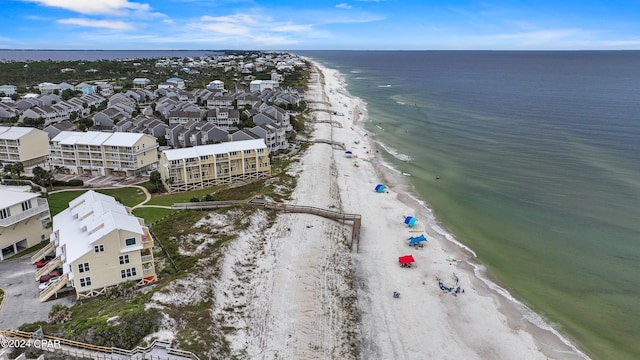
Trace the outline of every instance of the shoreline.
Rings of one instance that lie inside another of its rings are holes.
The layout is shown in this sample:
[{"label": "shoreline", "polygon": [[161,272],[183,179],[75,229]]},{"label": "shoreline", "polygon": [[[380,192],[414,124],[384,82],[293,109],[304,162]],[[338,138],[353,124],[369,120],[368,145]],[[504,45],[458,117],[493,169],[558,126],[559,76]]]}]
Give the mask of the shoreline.
[{"label": "shoreline", "polygon": [[[493,305],[491,310],[504,316],[504,322],[513,333],[521,333],[521,337],[532,339],[538,351],[546,357],[555,358],[561,357],[565,358],[588,359],[587,355],[583,353],[569,340],[561,334],[530,308],[509,294],[505,289],[494,283],[486,273],[483,266],[474,261],[475,253],[447,233],[424,201],[417,197],[410,180],[385,161],[382,152],[387,150],[377,144],[374,135],[365,129],[365,123],[369,121],[365,102],[361,99],[351,96],[344,87],[345,79],[338,71],[327,68],[315,61],[311,60],[318,71],[322,72],[325,79],[325,96],[327,88],[334,89],[336,93],[349,99],[353,112],[354,118],[351,122],[352,129],[357,129],[363,134],[362,138],[366,141],[373,157],[371,162],[374,174],[383,183],[387,184],[396,194],[397,200],[414,211],[419,219],[428,219],[424,228],[425,233],[430,240],[433,238],[445,253],[453,254],[453,258],[463,260],[456,268],[458,272],[465,274],[466,280],[470,282],[478,296],[492,299]],[[336,106],[335,100],[329,102]],[[361,110],[363,114],[360,119],[359,115]]]}]

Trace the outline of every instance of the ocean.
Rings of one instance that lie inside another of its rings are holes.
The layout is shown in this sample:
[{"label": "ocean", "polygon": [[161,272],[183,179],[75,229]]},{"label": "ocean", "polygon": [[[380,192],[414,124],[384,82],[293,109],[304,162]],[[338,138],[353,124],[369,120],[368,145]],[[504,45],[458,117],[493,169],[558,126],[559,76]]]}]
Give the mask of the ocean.
[{"label": "ocean", "polygon": [[433,224],[475,252],[478,261],[486,267],[486,276],[535,311],[585,353],[596,359],[640,359],[640,174],[640,51],[520,51],[294,51],[341,72],[347,83],[347,92],[367,102],[369,121],[366,126],[381,146],[386,160],[397,170],[408,174],[416,196],[424,201],[434,214]]}]

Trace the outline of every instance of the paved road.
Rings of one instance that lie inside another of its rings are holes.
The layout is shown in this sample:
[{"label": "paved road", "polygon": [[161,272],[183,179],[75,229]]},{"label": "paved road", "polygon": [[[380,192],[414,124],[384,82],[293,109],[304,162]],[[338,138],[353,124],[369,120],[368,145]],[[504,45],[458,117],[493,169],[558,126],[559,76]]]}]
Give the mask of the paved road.
[{"label": "paved road", "polygon": [[70,306],[75,302],[75,296],[71,296],[64,298],[49,301],[45,303],[40,303],[38,299],[39,291],[38,287],[39,283],[33,279],[36,269],[35,265],[29,264],[29,256],[25,256],[21,258],[11,258],[4,261],[0,262],[0,287],[5,291],[5,298],[0,308],[0,329],[15,329],[25,323],[30,323],[40,321],[47,321],[49,311],[54,304],[61,303]]}]

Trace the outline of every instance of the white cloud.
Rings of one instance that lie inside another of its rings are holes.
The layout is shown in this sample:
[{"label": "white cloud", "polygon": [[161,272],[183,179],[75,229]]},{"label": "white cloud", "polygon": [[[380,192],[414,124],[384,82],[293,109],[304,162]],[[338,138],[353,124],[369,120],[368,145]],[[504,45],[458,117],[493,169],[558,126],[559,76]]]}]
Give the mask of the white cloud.
[{"label": "white cloud", "polygon": [[353,7],[350,5],[345,3],[341,3],[334,6],[337,8],[347,9],[351,9]]},{"label": "white cloud", "polygon": [[30,2],[45,6],[61,8],[72,11],[84,14],[99,14],[122,15],[132,12],[141,12],[146,13],[150,12],[151,8],[149,4],[133,2],[126,0],[24,0],[22,1]]},{"label": "white cloud", "polygon": [[66,19],[60,19],[55,22],[68,25],[73,25],[78,26],[96,28],[102,28],[114,30],[131,30],[134,28],[132,25],[122,21],[98,20],[89,19],[83,18],[70,18]]},{"label": "white cloud", "polygon": [[542,41],[555,40],[569,37],[578,34],[582,33],[582,31],[578,29],[559,29],[555,30],[544,30],[523,32],[500,34],[492,35],[488,38],[515,40],[531,42]]}]

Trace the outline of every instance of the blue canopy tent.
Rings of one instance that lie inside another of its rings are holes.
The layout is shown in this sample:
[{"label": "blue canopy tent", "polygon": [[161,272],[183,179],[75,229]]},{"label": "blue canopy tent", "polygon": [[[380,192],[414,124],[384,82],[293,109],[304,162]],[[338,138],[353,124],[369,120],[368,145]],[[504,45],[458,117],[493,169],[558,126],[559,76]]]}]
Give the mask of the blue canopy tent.
[{"label": "blue canopy tent", "polygon": [[353,156],[353,152],[351,151],[345,151],[345,155],[347,158],[351,158]]},{"label": "blue canopy tent", "polygon": [[409,227],[413,227],[417,221],[417,218],[410,216],[406,216],[404,220],[404,223],[408,225]]},{"label": "blue canopy tent", "polygon": [[425,238],[424,234],[420,234],[422,235],[411,237],[409,238],[410,242],[409,243],[410,246],[414,246],[427,241],[426,236]]},{"label": "blue canopy tent", "polygon": [[375,190],[377,193],[381,193],[385,191],[387,188],[387,186],[383,184],[378,184],[377,186],[376,184]]}]

